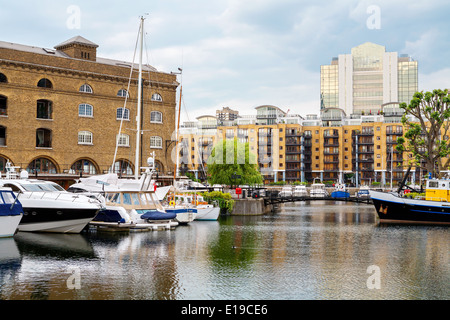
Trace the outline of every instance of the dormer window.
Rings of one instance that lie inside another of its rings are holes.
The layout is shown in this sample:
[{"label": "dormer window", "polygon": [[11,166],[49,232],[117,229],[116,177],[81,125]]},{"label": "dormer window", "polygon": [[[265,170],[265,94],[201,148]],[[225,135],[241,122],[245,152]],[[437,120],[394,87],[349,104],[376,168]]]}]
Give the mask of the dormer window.
[{"label": "dormer window", "polygon": [[88,93],[93,93],[93,91],[91,86],[87,84],[84,84],[80,87],[79,92]]},{"label": "dormer window", "polygon": [[43,78],[39,80],[37,86],[43,88],[51,88],[49,89],[53,88],[52,82],[49,80],[45,78]]}]

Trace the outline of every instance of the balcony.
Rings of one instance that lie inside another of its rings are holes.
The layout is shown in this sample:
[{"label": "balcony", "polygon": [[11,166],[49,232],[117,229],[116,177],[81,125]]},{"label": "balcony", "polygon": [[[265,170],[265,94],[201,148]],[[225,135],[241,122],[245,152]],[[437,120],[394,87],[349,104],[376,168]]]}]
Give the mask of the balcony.
[{"label": "balcony", "polygon": [[334,141],[330,142],[325,140],[323,144],[324,147],[337,147],[339,146],[339,142],[338,141]]}]

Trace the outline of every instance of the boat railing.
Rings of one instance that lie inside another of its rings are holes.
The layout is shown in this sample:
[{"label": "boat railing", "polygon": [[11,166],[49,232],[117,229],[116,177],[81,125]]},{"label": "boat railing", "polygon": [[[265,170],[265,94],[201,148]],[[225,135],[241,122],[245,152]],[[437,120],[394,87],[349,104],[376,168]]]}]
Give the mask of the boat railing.
[{"label": "boat railing", "polygon": [[58,200],[74,202],[86,202],[86,200],[93,203],[97,201],[98,202],[99,200],[92,199],[88,197],[83,196],[81,200],[79,195],[66,194],[63,192],[57,192],[59,193],[51,192],[27,192],[25,193],[21,193],[21,197],[23,198],[32,199],[41,199]]}]

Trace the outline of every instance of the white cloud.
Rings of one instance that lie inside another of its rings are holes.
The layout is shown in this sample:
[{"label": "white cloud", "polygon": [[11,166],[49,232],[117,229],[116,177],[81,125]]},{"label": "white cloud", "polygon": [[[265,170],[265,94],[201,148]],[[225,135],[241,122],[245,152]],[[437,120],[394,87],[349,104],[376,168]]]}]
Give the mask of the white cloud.
[{"label": "white cloud", "polygon": [[[302,115],[319,112],[320,65],[330,63],[332,57],[342,53],[349,53],[352,47],[368,41],[384,45],[388,51],[407,53],[419,62],[419,85],[430,87],[448,86],[446,74],[450,67],[448,57],[450,50],[447,32],[449,24],[446,14],[450,5],[442,0],[432,0],[412,3],[407,0],[341,0],[337,1],[287,0],[216,0],[212,1],[196,0],[189,1],[177,0],[152,1],[151,6],[147,0],[133,1],[132,5],[121,2],[118,6],[107,1],[63,0],[56,5],[43,7],[37,2],[31,3],[29,12],[23,12],[22,6],[12,2],[3,4],[0,14],[0,27],[4,30],[19,30],[4,35],[2,40],[32,45],[51,47],[77,34],[99,44],[99,56],[132,61],[139,23],[139,15],[146,13],[146,41],[148,56],[143,60],[164,72],[176,71],[179,66],[183,68],[183,86],[185,104],[194,115],[203,112],[210,114],[225,106],[238,110],[244,114],[253,114],[256,106],[264,104],[272,104]],[[68,30],[64,24],[67,17],[66,9],[71,3],[81,7],[81,30]],[[368,16],[367,9],[372,4],[381,8],[381,30],[368,30],[366,23]]]},{"label": "white cloud", "polygon": [[446,68],[427,74],[419,73],[419,91],[431,91],[435,89],[450,89],[450,68]]}]

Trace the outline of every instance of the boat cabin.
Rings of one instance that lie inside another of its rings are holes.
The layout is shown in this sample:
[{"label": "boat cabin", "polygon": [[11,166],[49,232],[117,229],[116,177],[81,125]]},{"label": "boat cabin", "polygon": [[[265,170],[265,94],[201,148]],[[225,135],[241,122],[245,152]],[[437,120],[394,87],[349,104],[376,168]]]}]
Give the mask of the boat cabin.
[{"label": "boat cabin", "polygon": [[125,191],[123,192],[107,192],[105,198],[106,204],[109,206],[120,206],[126,209],[134,209],[138,212],[143,211],[153,210],[157,210],[164,211],[164,210],[155,193],[154,192],[132,191]]},{"label": "boat cabin", "polygon": [[426,200],[435,201],[439,201],[450,202],[450,180],[437,179],[427,180],[426,195]]}]

